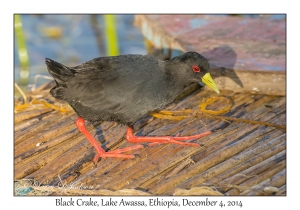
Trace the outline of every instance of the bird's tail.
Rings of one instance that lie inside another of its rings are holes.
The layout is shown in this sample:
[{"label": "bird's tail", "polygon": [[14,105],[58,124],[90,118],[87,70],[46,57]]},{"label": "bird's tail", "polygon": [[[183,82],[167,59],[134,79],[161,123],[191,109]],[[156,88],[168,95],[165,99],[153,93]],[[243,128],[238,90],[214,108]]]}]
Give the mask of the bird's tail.
[{"label": "bird's tail", "polygon": [[45,61],[46,65],[49,72],[58,84],[62,84],[67,81],[67,80],[73,76],[71,69],[65,66],[64,65],[57,62],[48,58],[46,58]]},{"label": "bird's tail", "polygon": [[48,58],[46,58],[45,61],[47,68],[49,72],[55,80],[57,84],[57,86],[51,89],[50,93],[51,93],[53,97],[64,100],[66,100],[67,95],[66,92],[67,91],[65,82],[69,79],[74,75],[71,69],[55,61]]}]

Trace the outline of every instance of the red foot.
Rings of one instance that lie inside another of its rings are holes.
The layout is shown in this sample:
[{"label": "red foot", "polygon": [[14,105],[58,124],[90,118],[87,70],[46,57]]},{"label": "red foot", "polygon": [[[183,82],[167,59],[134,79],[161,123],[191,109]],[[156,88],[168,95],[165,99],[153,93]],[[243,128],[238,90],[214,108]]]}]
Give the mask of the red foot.
[{"label": "red foot", "polygon": [[88,131],[86,128],[84,119],[80,117],[76,120],[76,124],[80,132],[82,132],[96,150],[97,154],[95,156],[93,160],[95,164],[97,163],[99,158],[115,157],[118,158],[132,158],[136,157],[133,155],[119,154],[121,153],[145,147],[142,145],[138,145],[121,149],[116,150],[107,152],[101,148],[101,147],[99,144],[92,136]]},{"label": "red foot", "polygon": [[131,127],[128,127],[126,137],[127,141],[132,143],[151,142],[150,146],[151,145],[152,145],[164,143],[169,143],[178,144],[184,146],[195,146],[199,147],[200,145],[196,143],[181,142],[179,141],[184,141],[196,139],[210,134],[213,132],[209,131],[199,134],[191,136],[188,136],[180,137],[178,133],[175,137],[169,136],[152,137],[150,136],[135,136],[133,135],[133,131]]},{"label": "red foot", "polygon": [[[133,143],[150,142],[150,146],[152,146],[158,144],[167,143],[171,143],[180,145],[185,146],[195,146],[199,147],[200,145],[196,143],[182,142],[180,141],[184,141],[196,139],[207,135],[211,134],[211,130],[197,135],[180,137],[178,133],[175,137],[169,136],[156,137],[146,136],[134,136],[133,133],[133,129],[129,126],[127,130],[126,137],[127,141]],[[134,146],[107,152],[101,148],[99,144],[92,136],[88,131],[86,128],[84,119],[80,117],[76,120],[76,124],[80,132],[82,132],[96,150],[97,154],[95,156],[93,160],[95,164],[97,163],[99,158],[106,158],[110,157],[123,158],[132,158],[136,157],[134,155],[120,154],[126,152],[145,147],[142,145],[138,145]]]}]

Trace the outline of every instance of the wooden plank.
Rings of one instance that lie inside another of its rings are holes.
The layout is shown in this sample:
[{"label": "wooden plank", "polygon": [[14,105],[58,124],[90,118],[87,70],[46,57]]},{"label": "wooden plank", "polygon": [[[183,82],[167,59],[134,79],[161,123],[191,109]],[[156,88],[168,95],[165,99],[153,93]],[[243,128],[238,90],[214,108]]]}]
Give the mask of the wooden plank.
[{"label": "wooden plank", "polygon": [[134,23],[141,31],[144,36],[157,48],[162,48],[173,49],[172,54],[177,55],[189,51],[197,51],[209,60],[212,71],[212,75],[215,79],[216,83],[220,89],[229,89],[235,91],[246,91],[276,95],[285,95],[286,89],[286,24],[285,20],[274,20],[262,18],[248,18],[217,15],[136,15]]}]

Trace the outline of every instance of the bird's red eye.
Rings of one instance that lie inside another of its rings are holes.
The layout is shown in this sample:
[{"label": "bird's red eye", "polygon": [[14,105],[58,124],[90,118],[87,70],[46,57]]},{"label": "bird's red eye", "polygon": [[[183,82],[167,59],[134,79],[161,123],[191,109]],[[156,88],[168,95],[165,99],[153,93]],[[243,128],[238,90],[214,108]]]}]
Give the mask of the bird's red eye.
[{"label": "bird's red eye", "polygon": [[195,72],[200,72],[200,68],[199,67],[195,65],[196,66],[192,66],[192,70]]}]

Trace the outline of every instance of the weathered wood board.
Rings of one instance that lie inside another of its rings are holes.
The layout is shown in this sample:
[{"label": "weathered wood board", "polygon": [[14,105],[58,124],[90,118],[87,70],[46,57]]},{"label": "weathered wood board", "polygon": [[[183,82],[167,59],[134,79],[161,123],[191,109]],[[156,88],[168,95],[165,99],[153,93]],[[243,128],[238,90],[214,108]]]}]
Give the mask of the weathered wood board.
[{"label": "weathered wood board", "polygon": [[216,15],[136,15],[134,23],[140,30],[145,37],[151,42],[154,47],[159,48],[172,49],[172,56],[179,54],[177,50],[184,52],[191,51],[197,51],[209,60],[212,70],[212,75],[220,89],[229,89],[237,92],[244,91],[275,95],[285,95],[286,89],[286,20],[275,20],[264,18],[249,18],[232,16]]}]

